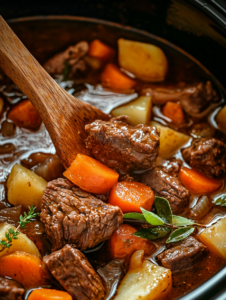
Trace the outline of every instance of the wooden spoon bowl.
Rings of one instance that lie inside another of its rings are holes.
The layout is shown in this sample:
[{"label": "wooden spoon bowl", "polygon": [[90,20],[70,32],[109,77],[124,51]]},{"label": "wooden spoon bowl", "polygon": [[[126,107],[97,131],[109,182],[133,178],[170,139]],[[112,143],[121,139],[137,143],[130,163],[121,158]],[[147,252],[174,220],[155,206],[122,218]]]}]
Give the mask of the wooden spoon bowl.
[{"label": "wooden spoon bowl", "polygon": [[3,70],[29,99],[40,114],[53,142],[59,157],[65,168],[69,167],[71,163],[75,158],[77,153],[90,154],[84,143],[86,136],[84,126],[89,123],[97,119],[108,120],[110,117],[98,109],[81,101],[69,94],[55,82],[53,78],[48,74],[31,54],[13,32],[1,16],[0,17],[0,66]]}]

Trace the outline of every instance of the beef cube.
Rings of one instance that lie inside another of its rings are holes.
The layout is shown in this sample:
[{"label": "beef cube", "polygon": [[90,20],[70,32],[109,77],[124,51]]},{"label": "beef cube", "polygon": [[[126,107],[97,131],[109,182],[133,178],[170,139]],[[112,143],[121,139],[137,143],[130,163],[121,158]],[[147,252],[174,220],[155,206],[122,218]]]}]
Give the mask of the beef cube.
[{"label": "beef cube", "polygon": [[168,101],[180,101],[182,107],[188,114],[192,115],[196,115],[200,113],[206,109],[210,103],[219,101],[219,97],[213,87],[210,81],[205,82],[201,82],[195,85],[182,87],[180,85],[171,87],[160,86],[156,87],[155,85],[151,84],[145,85],[142,89],[141,94],[147,95],[148,94],[152,96],[152,102],[159,105],[163,105]]},{"label": "beef cube", "polygon": [[74,299],[79,300],[99,300],[104,299],[105,293],[105,289],[99,276],[94,270],[84,255],[78,250],[69,245],[65,245],[62,249],[52,253],[49,255],[44,257],[43,259],[47,266],[50,272],[63,287]]},{"label": "beef cube", "polygon": [[216,177],[226,175],[226,145],[222,142],[214,138],[202,138],[200,139],[193,139],[191,146],[183,150],[182,153],[184,158],[190,165],[190,166],[198,169],[208,176]]},{"label": "beef cube", "polygon": [[166,168],[160,169],[162,168],[156,167],[155,169],[150,171],[146,173],[142,176],[142,182],[151,188],[155,193],[155,195],[160,196],[166,198],[169,202],[172,210],[174,214],[180,213],[188,204],[189,192],[181,183],[176,173],[171,174],[164,171]]},{"label": "beef cube", "polygon": [[163,267],[168,268],[172,271],[180,271],[192,267],[197,260],[204,256],[207,252],[207,247],[193,237],[188,237],[188,238],[179,245],[178,245],[166,250],[162,253],[158,255],[158,259]]},{"label": "beef cube", "polygon": [[58,179],[48,183],[42,198],[42,209],[40,217],[45,226],[45,231],[52,244],[52,251],[62,248],[66,243],[73,244],[82,251],[88,248],[91,248],[103,241],[109,239],[114,231],[123,221],[123,215],[120,208],[105,203],[88,193],[75,186],[69,181],[65,179]]},{"label": "beef cube", "polygon": [[63,74],[65,68],[66,63],[67,61],[70,67],[70,75],[71,75],[75,74],[77,70],[79,70],[84,71],[86,67],[85,63],[82,59],[87,53],[89,49],[89,45],[86,41],[82,41],[73,46],[68,47],[65,51],[57,54],[48,60],[44,65],[44,67],[49,74]]},{"label": "beef cube", "polygon": [[144,125],[130,126],[127,122],[127,117],[122,116],[117,118],[114,118],[107,122],[99,120],[85,126],[88,136],[86,140],[86,146],[91,152],[94,157],[105,165],[123,174],[136,170],[153,168],[155,162],[159,152],[159,131],[156,127],[152,127]]},{"label": "beef cube", "polygon": [[23,298],[24,291],[25,291],[22,285],[16,281],[14,280],[3,277],[0,277],[0,300],[22,300]]}]

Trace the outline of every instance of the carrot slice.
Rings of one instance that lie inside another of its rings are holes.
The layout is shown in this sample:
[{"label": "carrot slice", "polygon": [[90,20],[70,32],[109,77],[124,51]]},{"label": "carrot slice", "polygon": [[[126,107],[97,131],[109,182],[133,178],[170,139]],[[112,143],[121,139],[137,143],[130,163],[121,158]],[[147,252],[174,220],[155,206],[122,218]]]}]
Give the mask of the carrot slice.
[{"label": "carrot slice", "polygon": [[179,176],[182,182],[186,188],[190,191],[195,194],[202,194],[211,193],[219,189],[222,185],[222,180],[215,179],[207,177],[205,175],[198,171],[194,169],[191,169],[184,167],[180,169]]},{"label": "carrot slice", "polygon": [[72,163],[70,167],[64,172],[64,176],[78,186],[84,190],[92,193],[101,194],[107,193],[118,180],[119,174],[114,171],[96,160],[86,155],[78,154],[75,159]]},{"label": "carrot slice", "polygon": [[31,129],[35,129],[36,128],[40,125],[41,121],[41,118],[39,114],[32,104],[29,100],[25,100],[17,105],[11,109],[8,115],[8,119],[12,120],[15,123],[19,126]]},{"label": "carrot slice", "polygon": [[16,252],[0,257],[0,276],[4,276],[9,277],[14,279],[23,285],[23,286],[28,287],[36,286],[48,283],[49,274],[45,265],[39,257],[23,252]]},{"label": "carrot slice", "polygon": [[162,113],[167,117],[176,125],[180,125],[184,123],[185,122],[185,118],[184,113],[180,104],[175,102],[172,102],[168,101],[164,106],[162,110]]},{"label": "carrot slice", "polygon": [[101,75],[101,80],[103,85],[109,88],[110,88],[118,90],[126,90],[134,88],[136,84],[136,81],[130,78],[126,75],[121,72],[117,66],[111,63],[107,64],[104,70]]},{"label": "carrot slice", "polygon": [[112,259],[119,259],[124,258],[129,259],[133,253],[137,250],[144,250],[144,254],[147,255],[151,254],[154,250],[155,249],[155,245],[150,241],[133,235],[137,230],[137,229],[127,224],[122,224],[120,227],[115,230],[112,236],[109,241],[109,248]]},{"label": "carrot slice", "polygon": [[123,182],[119,182],[114,185],[111,191],[109,199],[109,204],[120,207],[123,213],[130,212],[141,212],[140,206],[141,207],[149,211],[150,211],[154,202],[154,198],[155,198],[154,194],[151,188],[141,183],[136,182],[132,182],[124,181]]},{"label": "carrot slice", "polygon": [[64,291],[55,290],[51,289],[37,289],[32,291],[28,298],[28,300],[72,300],[72,296],[71,295]]},{"label": "carrot slice", "polygon": [[105,61],[113,59],[115,55],[115,50],[105,44],[99,40],[97,38],[90,43],[89,52],[89,56],[100,59]]}]

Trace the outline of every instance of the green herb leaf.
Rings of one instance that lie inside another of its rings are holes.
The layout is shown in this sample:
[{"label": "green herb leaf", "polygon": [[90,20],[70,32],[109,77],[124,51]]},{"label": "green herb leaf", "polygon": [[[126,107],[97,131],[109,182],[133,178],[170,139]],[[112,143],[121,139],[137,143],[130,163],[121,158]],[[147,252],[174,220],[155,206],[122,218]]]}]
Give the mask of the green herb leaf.
[{"label": "green herb leaf", "polygon": [[166,242],[167,243],[172,243],[177,242],[183,240],[188,237],[188,236],[194,232],[195,228],[189,227],[185,227],[177,229],[176,230],[172,232]]},{"label": "green herb leaf", "polygon": [[220,206],[226,206],[226,195],[222,195],[222,196],[218,198],[213,201],[214,204]]},{"label": "green herb leaf", "polygon": [[176,226],[180,226],[193,225],[194,223],[194,221],[188,219],[180,216],[173,215],[172,218],[172,224]]},{"label": "green herb leaf", "polygon": [[63,73],[63,81],[69,80],[68,79],[68,78],[71,68],[70,63],[69,65],[69,61],[68,59],[65,63],[65,67]]},{"label": "green herb leaf", "polygon": [[144,221],[146,221],[145,216],[144,218],[143,214],[134,212],[130,213],[128,213],[124,214],[124,218],[127,219],[134,219]]},{"label": "green herb leaf", "polygon": [[164,225],[164,221],[157,215],[144,209],[142,207],[140,208],[144,216],[144,217],[148,223],[154,226],[163,225]]},{"label": "green herb leaf", "polygon": [[164,237],[165,235],[171,231],[171,229],[167,227],[158,226],[160,227],[150,228],[142,229],[138,231],[133,234],[135,236],[140,237],[145,239],[154,240]]},{"label": "green herb leaf", "polygon": [[160,197],[156,196],[155,199],[154,203],[157,213],[165,223],[172,224],[172,211],[168,200],[162,197]]}]

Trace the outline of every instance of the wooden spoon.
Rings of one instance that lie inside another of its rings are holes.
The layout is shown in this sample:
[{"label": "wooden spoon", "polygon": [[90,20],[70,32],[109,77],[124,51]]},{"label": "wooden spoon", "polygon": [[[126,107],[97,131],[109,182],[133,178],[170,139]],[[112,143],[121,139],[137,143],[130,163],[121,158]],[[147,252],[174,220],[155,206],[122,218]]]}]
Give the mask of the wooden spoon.
[{"label": "wooden spoon", "polygon": [[110,118],[107,115],[98,109],[81,101],[69,94],[55,82],[52,78],[42,67],[26,48],[6,23],[0,15],[0,66],[3,70],[29,99],[40,114],[53,142],[59,157],[65,168],[69,167],[71,163],[75,158],[77,153],[90,154],[86,148],[84,142],[86,135],[84,127],[86,123],[90,123],[96,119],[108,120]]}]

